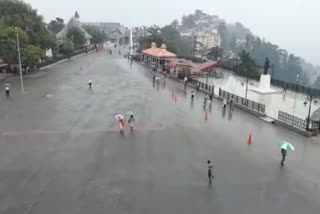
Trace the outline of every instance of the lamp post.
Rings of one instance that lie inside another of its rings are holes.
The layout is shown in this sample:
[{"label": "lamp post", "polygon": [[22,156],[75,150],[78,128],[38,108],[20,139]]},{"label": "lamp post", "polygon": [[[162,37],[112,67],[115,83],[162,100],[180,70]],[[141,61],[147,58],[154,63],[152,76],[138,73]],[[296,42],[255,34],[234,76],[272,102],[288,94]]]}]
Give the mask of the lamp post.
[{"label": "lamp post", "polygon": [[208,70],[206,73],[206,90],[208,90]]},{"label": "lamp post", "polygon": [[[24,92],[24,86],[23,81],[22,70],[21,59],[20,50],[19,37],[18,30],[16,33],[17,45],[18,54],[19,64],[20,74],[21,90],[23,94]],[[16,27],[15,29],[17,29]]]},{"label": "lamp post", "polygon": [[247,103],[248,89],[249,79],[247,74],[246,76],[246,86],[245,99],[245,103],[247,106],[248,101]]},{"label": "lamp post", "polygon": [[308,112],[307,123],[306,130],[309,131],[310,129],[309,124],[310,126],[310,119],[312,106],[312,102],[314,102],[315,105],[319,102],[317,101],[315,96],[311,94],[309,94],[311,95],[307,98],[303,104],[306,106],[307,106],[308,102],[307,103],[307,99],[309,99],[309,108]]}]

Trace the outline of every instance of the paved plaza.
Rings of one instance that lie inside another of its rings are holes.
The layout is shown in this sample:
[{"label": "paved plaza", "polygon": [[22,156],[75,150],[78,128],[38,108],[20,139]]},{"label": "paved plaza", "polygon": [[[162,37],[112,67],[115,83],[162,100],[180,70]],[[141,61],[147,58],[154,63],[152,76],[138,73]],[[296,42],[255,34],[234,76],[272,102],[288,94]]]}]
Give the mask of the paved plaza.
[{"label": "paved plaza", "polygon": [[[164,214],[213,214],[290,214],[318,214],[320,209],[320,174],[319,161],[320,145],[317,138],[305,138],[278,126],[274,126],[240,110],[222,112],[221,102],[214,100],[206,122],[202,105],[203,93],[196,94],[194,105],[190,103],[190,88],[185,94],[183,84],[168,79],[165,84],[161,81],[159,86],[152,84],[152,73],[141,65],[134,63],[132,67],[122,55],[115,54],[111,57],[107,51],[88,55],[78,56],[44,71],[45,75],[35,78],[25,78],[25,86],[26,94],[20,95],[19,80],[12,80],[12,96],[7,100],[2,92],[0,96],[0,213],[5,214]],[[128,127],[123,135],[119,133],[114,115],[120,113],[126,115],[130,111],[134,111],[136,119],[135,131],[131,134]],[[281,154],[275,143],[281,140],[290,141],[297,150],[288,154],[285,167],[280,166]],[[209,158],[213,162],[215,179],[210,186],[208,182],[206,162]],[[93,91],[89,90],[87,84],[90,77],[93,81]],[[247,138],[251,132],[253,145],[247,146]],[[176,102],[172,97],[172,92],[177,96]]]}]

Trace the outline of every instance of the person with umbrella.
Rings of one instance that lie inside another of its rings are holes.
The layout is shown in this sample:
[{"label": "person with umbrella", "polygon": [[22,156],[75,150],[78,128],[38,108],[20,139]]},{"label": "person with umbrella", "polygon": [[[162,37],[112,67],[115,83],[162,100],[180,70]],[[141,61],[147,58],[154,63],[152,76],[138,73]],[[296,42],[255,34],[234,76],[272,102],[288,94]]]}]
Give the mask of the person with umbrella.
[{"label": "person with umbrella", "polygon": [[8,83],[6,83],[4,84],[5,88],[5,92],[7,98],[8,97],[10,96],[10,86],[12,86]]},{"label": "person with umbrella", "polygon": [[89,88],[91,91],[92,89],[92,79],[90,78],[88,82]]},{"label": "person with umbrella", "polygon": [[284,163],[286,159],[287,154],[288,150],[289,152],[294,150],[294,148],[292,144],[284,141],[280,142],[278,142],[278,147],[280,147],[281,151],[282,158],[281,162],[281,166],[284,166]]},{"label": "person with umbrella", "polygon": [[284,162],[286,158],[287,152],[285,149],[281,148],[281,152],[282,156],[281,165],[284,166]]},{"label": "person with umbrella", "polygon": [[161,84],[160,83],[160,78],[158,77],[155,78],[157,85]]},{"label": "person with umbrella", "polygon": [[120,114],[116,114],[118,115],[115,115],[115,117],[118,121],[118,125],[121,133],[123,133],[125,125],[124,122],[124,116]]}]

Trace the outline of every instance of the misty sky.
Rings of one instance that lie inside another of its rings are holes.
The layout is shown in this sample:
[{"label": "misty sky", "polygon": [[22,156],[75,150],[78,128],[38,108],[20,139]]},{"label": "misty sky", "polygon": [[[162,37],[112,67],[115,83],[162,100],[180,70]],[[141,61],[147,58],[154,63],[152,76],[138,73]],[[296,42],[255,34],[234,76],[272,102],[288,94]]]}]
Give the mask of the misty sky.
[{"label": "misty sky", "polygon": [[43,15],[46,21],[59,17],[64,18],[66,23],[77,9],[82,21],[92,21],[119,22],[129,27],[132,26],[149,25],[156,24],[162,26],[170,23],[176,18],[180,19],[182,15],[191,13],[196,9],[201,9],[206,13],[219,16],[224,19],[229,23],[239,21],[247,27],[255,34],[301,57],[314,64],[320,65],[320,2],[316,0],[214,0],[161,0],[158,4],[151,0],[81,0],[24,0],[31,3],[32,7],[38,9],[39,13]]}]

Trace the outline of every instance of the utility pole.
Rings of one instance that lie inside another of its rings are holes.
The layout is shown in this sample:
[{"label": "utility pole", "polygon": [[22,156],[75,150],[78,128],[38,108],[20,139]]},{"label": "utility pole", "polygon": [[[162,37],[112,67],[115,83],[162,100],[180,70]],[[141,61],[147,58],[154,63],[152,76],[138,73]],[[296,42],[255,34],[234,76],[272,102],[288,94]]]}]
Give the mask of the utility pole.
[{"label": "utility pole", "polygon": [[[306,130],[308,131],[310,130],[309,125],[310,127],[310,122],[311,118],[310,120],[311,114],[312,104],[313,100],[316,105],[318,103],[316,99],[316,96],[312,94],[310,94],[309,97],[309,107],[307,121],[306,120],[307,124]],[[307,104],[306,100],[305,103],[306,104]]]},{"label": "utility pole", "polygon": [[21,90],[23,94],[24,92],[24,87],[23,83],[22,70],[21,60],[20,51],[19,36],[18,31],[16,35],[17,37],[17,46],[18,52],[19,64],[20,74]]},{"label": "utility pole", "polygon": [[131,27],[130,34],[130,54],[132,57],[133,53],[133,32],[131,31],[133,31]]},{"label": "utility pole", "polygon": [[248,90],[248,86],[249,82],[248,73],[246,76],[246,87],[245,100],[245,105],[247,105],[248,101],[247,103]]}]

